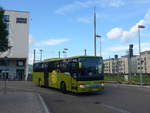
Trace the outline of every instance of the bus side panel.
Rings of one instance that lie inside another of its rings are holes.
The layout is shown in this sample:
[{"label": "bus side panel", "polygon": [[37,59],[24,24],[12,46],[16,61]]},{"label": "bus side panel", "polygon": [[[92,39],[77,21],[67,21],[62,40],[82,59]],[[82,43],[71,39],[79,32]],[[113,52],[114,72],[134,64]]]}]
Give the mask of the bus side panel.
[{"label": "bus side panel", "polygon": [[63,73],[59,73],[55,71],[51,72],[53,73],[49,73],[49,87],[51,87],[55,88],[60,89],[61,85],[60,87],[62,81],[63,82],[66,84],[66,89],[67,91],[71,91],[71,81],[72,77],[69,75]]},{"label": "bus side panel", "polygon": [[57,87],[58,85],[57,84],[58,80],[58,76],[57,78],[58,74],[56,71],[51,72],[53,73],[49,73],[49,87],[55,88],[59,88]]},{"label": "bus side panel", "polygon": [[52,87],[51,76],[52,73],[49,72],[48,75],[49,76],[48,79],[48,87]]},{"label": "bus side panel", "polygon": [[59,73],[58,76],[59,80],[58,78],[58,82],[57,85],[58,83],[58,88],[62,87],[60,86],[62,81],[63,82],[66,84],[66,89],[67,91],[71,91],[71,76],[63,73]]},{"label": "bus side panel", "polygon": [[75,79],[71,77],[71,92],[72,92],[76,93],[77,91],[77,80],[75,80]]},{"label": "bus side panel", "polygon": [[33,72],[33,83],[40,85],[39,84],[39,80],[42,86],[43,84],[44,86],[44,73],[42,72]]}]

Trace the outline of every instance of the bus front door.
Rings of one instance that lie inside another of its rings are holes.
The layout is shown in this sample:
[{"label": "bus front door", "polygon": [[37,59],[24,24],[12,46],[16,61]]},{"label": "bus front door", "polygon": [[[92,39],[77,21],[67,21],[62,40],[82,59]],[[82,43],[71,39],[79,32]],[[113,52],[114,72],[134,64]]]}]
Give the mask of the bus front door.
[{"label": "bus front door", "polygon": [[47,87],[48,87],[49,79],[48,72],[44,72],[44,86]]}]

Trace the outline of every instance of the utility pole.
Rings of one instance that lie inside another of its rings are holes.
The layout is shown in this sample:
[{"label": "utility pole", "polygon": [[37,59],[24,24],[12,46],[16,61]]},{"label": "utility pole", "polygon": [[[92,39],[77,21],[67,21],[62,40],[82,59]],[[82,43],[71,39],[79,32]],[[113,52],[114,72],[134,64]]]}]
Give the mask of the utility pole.
[{"label": "utility pole", "polygon": [[5,69],[4,73],[3,77],[4,75],[4,94],[7,94],[7,86],[6,81],[8,77],[7,73],[8,73],[7,65],[8,63],[8,57],[6,56],[4,57],[5,65],[6,69]]},{"label": "utility pole", "polygon": [[96,8],[94,6],[94,56],[96,56],[96,10],[95,12]]},{"label": "utility pole", "polygon": [[142,66],[141,62],[142,64],[141,55],[141,46],[140,33],[140,28],[144,28],[146,27],[142,25],[138,25],[138,30],[139,38],[138,36],[139,40],[139,51],[140,65],[140,84],[142,87],[143,83],[142,70]]},{"label": "utility pole", "polygon": [[109,75],[111,73],[110,70],[110,55],[109,58]]},{"label": "utility pole", "polygon": [[34,48],[34,54],[33,63],[35,63],[35,59],[36,55],[35,57],[36,51]]},{"label": "utility pole", "polygon": [[87,50],[85,48],[84,53],[85,51],[85,56],[87,56]]},{"label": "utility pole", "polygon": [[101,49],[101,36],[100,35],[96,35],[96,37],[100,39],[100,55],[102,58]]},{"label": "utility pole", "polygon": [[40,53],[40,61],[42,61],[42,54],[43,50],[41,48]]},{"label": "utility pole", "polygon": [[60,50],[58,53],[59,58],[60,60]]}]

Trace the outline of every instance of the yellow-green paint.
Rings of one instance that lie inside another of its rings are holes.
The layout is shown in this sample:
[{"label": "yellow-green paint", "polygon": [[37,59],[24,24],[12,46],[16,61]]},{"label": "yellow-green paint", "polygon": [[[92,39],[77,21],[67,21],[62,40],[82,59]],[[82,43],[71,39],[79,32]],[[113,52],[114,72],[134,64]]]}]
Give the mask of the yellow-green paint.
[{"label": "yellow-green paint", "polygon": [[32,79],[33,83],[40,85],[44,85],[44,73],[42,72],[34,72],[32,73],[33,77],[33,81]]},{"label": "yellow-green paint", "polygon": [[[50,72],[48,76],[49,76],[48,81],[48,86],[54,88],[60,89],[61,82],[64,82],[66,85],[66,90],[69,91],[78,93],[83,92],[99,91],[104,89],[104,87],[103,86],[99,87],[91,88],[80,88],[80,85],[83,84],[85,85],[90,84],[101,84],[105,82],[102,80],[85,81],[76,81],[72,76],[67,73],[60,73],[54,70],[53,72],[52,70],[51,74]],[[35,84],[39,84],[39,80],[41,80],[41,85],[44,85],[44,72],[33,72],[33,81]]]}]

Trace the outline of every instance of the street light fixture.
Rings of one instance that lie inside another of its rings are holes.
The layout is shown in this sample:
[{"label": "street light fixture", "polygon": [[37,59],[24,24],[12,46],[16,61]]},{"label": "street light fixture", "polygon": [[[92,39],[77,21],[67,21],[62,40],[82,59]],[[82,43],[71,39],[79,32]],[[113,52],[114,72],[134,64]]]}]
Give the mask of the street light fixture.
[{"label": "street light fixture", "polygon": [[100,35],[96,35],[96,37],[100,39],[100,57],[101,55],[101,36]]},{"label": "street light fixture", "polygon": [[63,53],[65,58],[66,56],[67,58],[67,54],[68,48],[64,48]]},{"label": "street light fixture", "polygon": [[139,58],[140,62],[140,83],[141,87],[143,83],[142,73],[141,64],[142,63],[141,56],[141,46],[140,33],[140,28],[144,28],[146,27],[142,25],[138,25],[138,30],[139,38],[138,36],[139,40],[139,56],[140,60]]}]

